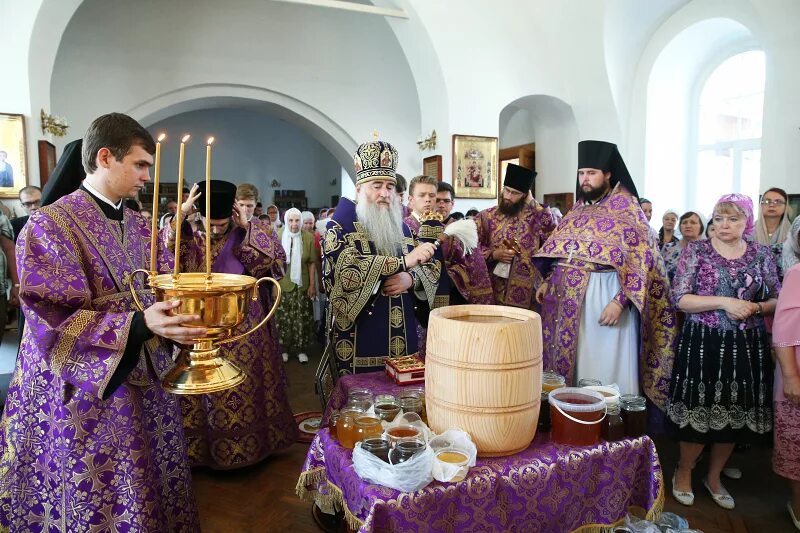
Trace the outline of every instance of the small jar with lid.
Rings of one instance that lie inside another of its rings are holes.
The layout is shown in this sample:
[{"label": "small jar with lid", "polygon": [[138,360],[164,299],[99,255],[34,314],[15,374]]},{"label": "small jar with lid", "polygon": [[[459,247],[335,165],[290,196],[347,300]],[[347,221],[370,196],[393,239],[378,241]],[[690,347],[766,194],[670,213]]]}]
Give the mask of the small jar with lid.
[{"label": "small jar with lid", "polygon": [[388,455],[390,450],[390,445],[388,441],[378,437],[373,437],[362,440],[361,444],[361,449],[374,455],[383,461],[389,463]]},{"label": "small jar with lid", "polygon": [[537,431],[550,431],[551,427],[551,422],[549,402],[549,392],[566,386],[566,381],[563,375],[552,372],[542,372],[542,390],[540,402],[540,412],[537,427]]},{"label": "small jar with lid", "polygon": [[621,395],[620,401],[622,410],[622,415],[625,425],[625,432],[627,437],[638,437],[646,434],[647,423],[646,401],[644,397],[631,394]]},{"label": "small jar with lid", "polygon": [[415,455],[419,453],[425,449],[426,445],[423,440],[408,440],[397,442],[396,444],[389,453],[389,464],[399,464],[408,461]]},{"label": "small jar with lid", "polygon": [[348,393],[347,404],[348,406],[359,407],[365,412],[369,410],[372,407],[374,398],[372,392],[367,389],[351,389]]},{"label": "small jar with lid", "polygon": [[364,412],[361,408],[347,407],[340,411],[340,415],[336,425],[337,436],[340,443],[344,448],[351,449],[355,446],[356,428],[355,424],[356,418],[363,416]]},{"label": "small jar with lid", "polygon": [[602,423],[602,436],[607,441],[616,441],[624,439],[626,433],[625,428],[625,424],[622,418],[620,404],[618,403],[607,403],[607,414],[605,419]]},{"label": "small jar with lid", "polygon": [[354,438],[355,442],[361,441],[368,438],[379,437],[383,434],[383,429],[379,418],[372,416],[360,416],[355,419],[355,436]]},{"label": "small jar with lid", "polygon": [[413,412],[417,414],[425,421],[423,416],[424,403],[424,399],[415,394],[408,395],[400,395],[400,406],[403,412]]},{"label": "small jar with lid", "polygon": [[340,416],[340,410],[333,410],[330,415],[328,421],[329,434],[333,439],[338,440],[337,432],[336,427],[338,420]]}]

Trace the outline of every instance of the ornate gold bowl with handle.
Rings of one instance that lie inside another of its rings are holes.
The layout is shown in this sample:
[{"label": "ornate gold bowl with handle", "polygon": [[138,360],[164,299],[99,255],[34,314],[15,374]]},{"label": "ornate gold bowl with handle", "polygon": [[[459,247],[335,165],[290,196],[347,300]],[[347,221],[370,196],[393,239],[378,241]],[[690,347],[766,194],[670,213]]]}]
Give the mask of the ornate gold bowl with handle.
[{"label": "ornate gold bowl with handle", "polygon": [[[256,278],[238,274],[192,272],[154,275],[146,269],[136,269],[130,277],[130,289],[136,306],[143,312],[144,308],[138,297],[133,283],[136,275],[141,272],[148,275],[148,282],[157,302],[180,300],[181,305],[169,312],[173,315],[198,315],[200,319],[190,323],[186,326],[207,328],[207,334],[201,338],[194,339],[191,347],[183,346],[178,355],[175,366],[162,380],[162,385],[167,391],[177,394],[202,394],[221,391],[236,386],[246,378],[246,374],[236,365],[220,356],[220,344],[234,342],[251,334],[266,324],[274,314],[280,302],[281,290],[277,281],[269,277]],[[276,289],[276,298],[268,314],[256,325],[246,332],[234,336],[235,329],[248,317],[249,302],[258,300],[260,285],[265,282],[272,283]]]}]

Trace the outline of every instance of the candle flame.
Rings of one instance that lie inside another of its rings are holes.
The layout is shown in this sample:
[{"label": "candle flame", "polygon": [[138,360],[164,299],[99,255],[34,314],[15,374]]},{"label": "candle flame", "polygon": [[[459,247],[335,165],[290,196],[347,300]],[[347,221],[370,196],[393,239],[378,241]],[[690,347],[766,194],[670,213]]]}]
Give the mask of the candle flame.
[{"label": "candle flame", "polygon": [[182,139],[182,141],[180,141],[184,143],[188,141],[191,136],[190,134],[186,134]]},{"label": "candle flame", "polygon": [[159,142],[163,141],[166,137],[166,134],[164,133],[162,133],[158,136],[157,141]]},{"label": "candle flame", "polygon": [[212,136],[213,137],[209,137],[207,141],[207,144],[210,145],[214,142],[215,138]]}]

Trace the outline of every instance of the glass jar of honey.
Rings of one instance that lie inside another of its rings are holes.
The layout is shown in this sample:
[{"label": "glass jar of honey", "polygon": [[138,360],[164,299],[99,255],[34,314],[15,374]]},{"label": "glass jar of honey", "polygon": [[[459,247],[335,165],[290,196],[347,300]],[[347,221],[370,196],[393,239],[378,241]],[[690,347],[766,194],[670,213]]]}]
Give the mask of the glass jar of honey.
[{"label": "glass jar of honey", "polygon": [[336,428],[337,423],[340,416],[340,410],[333,410],[330,415],[328,422],[328,426],[330,435],[333,439],[338,440]]},{"label": "glass jar of honey", "polygon": [[566,382],[564,377],[557,373],[551,372],[542,372],[542,389],[539,419],[537,426],[537,431],[550,431],[551,427],[551,418],[549,404],[549,392],[556,389],[561,388],[566,386]]},{"label": "glass jar of honey", "polygon": [[417,454],[424,450],[426,446],[425,442],[416,438],[415,440],[410,440],[398,442],[396,446],[389,452],[389,464],[399,464],[407,461]]},{"label": "glass jar of honey", "polygon": [[644,397],[631,394],[624,394],[620,399],[622,411],[622,415],[625,425],[625,432],[627,437],[638,437],[644,435],[647,429],[647,420],[646,401]]},{"label": "glass jar of honey", "polygon": [[383,429],[379,418],[372,416],[360,416],[355,419],[355,431],[354,442],[362,441],[372,437],[379,437],[383,434]]},{"label": "glass jar of honey", "polygon": [[344,448],[351,449],[355,446],[356,428],[355,424],[356,418],[363,416],[364,412],[361,408],[348,407],[341,410],[339,418],[336,427],[337,436],[340,443]]}]

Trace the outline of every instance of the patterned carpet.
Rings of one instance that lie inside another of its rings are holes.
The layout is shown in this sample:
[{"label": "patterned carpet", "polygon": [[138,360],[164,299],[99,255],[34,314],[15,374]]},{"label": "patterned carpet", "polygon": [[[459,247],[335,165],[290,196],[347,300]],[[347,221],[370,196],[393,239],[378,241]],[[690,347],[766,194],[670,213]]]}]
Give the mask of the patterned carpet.
[{"label": "patterned carpet", "polygon": [[306,443],[310,443],[320,428],[320,422],[322,417],[322,413],[318,411],[311,411],[295,414],[294,417],[299,429],[299,434],[297,442]]}]

